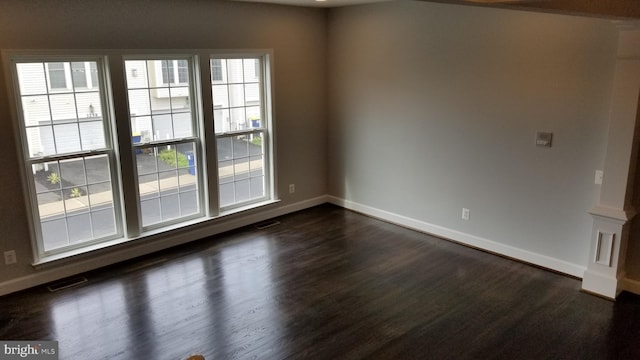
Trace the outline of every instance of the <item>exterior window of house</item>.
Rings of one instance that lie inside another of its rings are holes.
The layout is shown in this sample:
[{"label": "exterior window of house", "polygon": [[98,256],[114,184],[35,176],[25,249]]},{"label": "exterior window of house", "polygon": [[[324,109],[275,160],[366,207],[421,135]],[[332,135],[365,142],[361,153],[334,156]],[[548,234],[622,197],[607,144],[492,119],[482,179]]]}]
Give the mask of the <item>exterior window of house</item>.
[{"label": "exterior window of house", "polygon": [[176,85],[180,84],[185,85],[189,83],[189,65],[187,60],[160,60],[159,63],[161,64],[162,84],[168,85],[169,84]]},{"label": "exterior window of house", "polygon": [[211,59],[211,74],[212,82],[215,81],[223,81],[222,66],[222,60],[220,59]]},{"label": "exterior window of house", "polygon": [[[214,110],[215,133],[217,142],[219,187],[219,200],[221,209],[239,206],[252,202],[263,200],[268,197],[268,157],[266,151],[270,133],[265,120],[264,81],[257,70],[263,68],[263,58],[214,58],[210,60],[212,71],[212,91]],[[219,67],[221,73],[220,80],[215,80],[216,75],[212,70]]]},{"label": "exterior window of house", "polygon": [[187,84],[188,82],[188,73],[189,75],[188,66],[188,61],[186,60],[179,60],[177,61],[178,77],[178,83],[183,84]]},{"label": "exterior window of house", "polygon": [[71,62],[71,70],[74,89],[83,88],[87,88],[87,75],[85,67],[85,62]]},{"label": "exterior window of house", "polygon": [[53,90],[56,89],[66,89],[67,87],[66,81],[65,64],[61,62],[52,62],[45,64],[48,70],[49,80],[49,88]]},{"label": "exterior window of house", "polygon": [[[32,201],[34,229],[39,253],[43,255],[81,247],[121,236],[121,225],[118,219],[119,197],[113,194],[117,183],[115,172],[114,155],[109,129],[108,113],[104,112],[105,107],[105,92],[97,76],[94,90],[79,92],[66,86],[65,69],[103,68],[103,64],[99,58],[67,62],[46,62],[46,59],[22,61],[15,61],[14,74],[18,80],[17,92],[21,135],[24,149],[24,159],[27,169],[29,195]],[[86,77],[83,73],[72,78],[86,87]],[[62,91],[50,92],[53,89],[66,89]]]},{"label": "exterior window of house", "polygon": [[164,60],[160,61],[161,65],[162,77],[162,83],[165,84],[171,84],[175,82],[173,61],[169,60]]},{"label": "exterior window of house", "polygon": [[[143,228],[154,227],[202,215],[202,188],[199,178],[200,141],[192,102],[194,91],[193,83],[189,82],[190,59],[137,59],[125,61],[131,129],[138,175],[139,202]],[[178,64],[180,85],[165,81],[174,77],[166,76],[174,67],[169,64]],[[156,66],[162,67],[162,82],[154,78]]]},{"label": "exterior window of house", "polygon": [[[212,57],[207,49],[181,55],[119,55],[120,64],[113,64],[115,50],[108,57],[100,55],[48,55],[10,51],[8,56],[15,85],[16,122],[20,133],[20,149],[24,160],[33,238],[37,263],[53,260],[170,230],[197,222],[216,221],[218,216],[257,206],[273,198],[270,102],[268,55]],[[209,59],[210,67],[196,67],[201,59]],[[123,85],[108,86],[121,77],[127,81]],[[211,83],[212,96],[199,87]],[[205,133],[203,129],[213,129],[215,134]],[[213,113],[203,114],[203,109],[212,109]]]},{"label": "exterior window of house", "polygon": [[98,71],[96,63],[91,62],[89,63],[90,73],[91,87],[97,87],[99,82],[98,79]]}]

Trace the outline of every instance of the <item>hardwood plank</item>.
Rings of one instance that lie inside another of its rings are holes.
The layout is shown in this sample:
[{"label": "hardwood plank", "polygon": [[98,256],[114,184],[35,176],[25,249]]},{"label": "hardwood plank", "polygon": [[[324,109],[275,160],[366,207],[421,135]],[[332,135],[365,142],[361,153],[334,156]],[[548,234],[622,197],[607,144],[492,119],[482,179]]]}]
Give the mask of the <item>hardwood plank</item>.
[{"label": "hardwood plank", "polygon": [[624,293],[615,303],[580,292],[577,280],[376,220],[328,204],[276,219],[282,223],[262,230],[249,227],[85,274],[89,282],[50,294],[43,286],[0,298],[0,340],[58,340],[62,359],[184,359],[192,353],[202,353],[206,359],[427,359],[513,359],[640,358],[640,296]]}]

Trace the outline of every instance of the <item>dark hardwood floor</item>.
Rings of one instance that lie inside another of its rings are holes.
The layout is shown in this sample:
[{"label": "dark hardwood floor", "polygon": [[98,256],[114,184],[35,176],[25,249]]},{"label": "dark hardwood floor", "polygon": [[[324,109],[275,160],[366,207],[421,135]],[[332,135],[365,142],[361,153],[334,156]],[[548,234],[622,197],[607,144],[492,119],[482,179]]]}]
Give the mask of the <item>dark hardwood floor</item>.
[{"label": "dark hardwood floor", "polygon": [[0,298],[0,340],[58,340],[61,359],[183,359],[193,353],[202,353],[208,359],[640,359],[640,296],[623,293],[616,303],[580,292],[580,281],[425,235],[329,205],[325,205],[279,218],[280,225],[261,230],[249,227],[86,274],[88,283],[51,293],[44,286]]}]

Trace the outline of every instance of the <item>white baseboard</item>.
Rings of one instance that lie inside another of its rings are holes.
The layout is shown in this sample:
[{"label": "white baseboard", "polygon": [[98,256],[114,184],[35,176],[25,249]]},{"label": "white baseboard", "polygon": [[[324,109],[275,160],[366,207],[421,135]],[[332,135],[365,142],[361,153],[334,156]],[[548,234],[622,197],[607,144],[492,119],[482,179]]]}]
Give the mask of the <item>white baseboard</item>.
[{"label": "white baseboard", "polygon": [[113,251],[106,251],[98,255],[88,255],[74,259],[64,260],[57,264],[44,266],[35,273],[13,279],[0,283],[0,296],[76,275],[137,257],[211,236],[273,218],[323,204],[328,202],[328,197],[323,195],[318,197],[279,207],[272,207],[267,209],[246,214],[240,213],[219,220],[209,225],[195,226],[191,229],[173,233],[165,236],[161,235],[152,241],[132,242]]},{"label": "white baseboard", "polygon": [[623,276],[619,279],[615,277],[611,277],[604,274],[587,269],[584,274],[582,285],[582,290],[608,299],[615,299],[622,290],[622,286],[624,285]]},{"label": "white baseboard", "polygon": [[493,253],[508,257],[549,269],[575,277],[582,278],[587,267],[514,247],[483,238],[411,218],[382,210],[347,200],[332,196],[328,196],[329,202],[342,207],[376,218],[405,227],[440,237],[469,246]]},{"label": "white baseboard", "polygon": [[[0,296],[75,275],[126,260],[186,243],[276,217],[302,210],[328,202],[382,220],[469,246],[512,258],[580,278],[584,276],[585,267],[558,259],[517,248],[479,237],[389,212],[332,196],[320,196],[314,198],[283,206],[256,212],[249,215],[239,214],[211,225],[199,227],[170,236],[162,237],[157,240],[123,247],[117,250],[96,256],[88,256],[76,261],[70,261],[63,266],[51,267],[44,267],[35,273],[0,283]],[[624,278],[623,283],[624,290],[640,295],[640,281]]]}]

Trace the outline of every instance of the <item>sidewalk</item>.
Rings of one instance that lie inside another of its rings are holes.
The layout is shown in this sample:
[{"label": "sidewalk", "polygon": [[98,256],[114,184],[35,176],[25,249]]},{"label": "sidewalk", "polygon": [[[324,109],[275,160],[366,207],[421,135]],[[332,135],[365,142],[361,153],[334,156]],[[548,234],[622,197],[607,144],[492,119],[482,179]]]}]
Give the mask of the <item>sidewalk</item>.
[{"label": "sidewalk", "polygon": [[[113,196],[111,190],[88,195],[84,195],[74,198],[70,198],[54,202],[39,205],[39,212],[40,218],[55,216],[64,216],[66,208],[67,213],[74,211],[85,210],[89,211],[89,204],[92,207],[109,204],[113,203]],[[176,190],[179,187],[183,187],[196,184],[197,176],[186,174],[176,177],[172,177],[139,184],[140,197],[164,191]],[[249,173],[250,170],[257,170],[262,169],[262,160],[256,160],[235,165],[235,173],[233,165],[223,167],[219,168],[219,177],[224,177]]]}]

